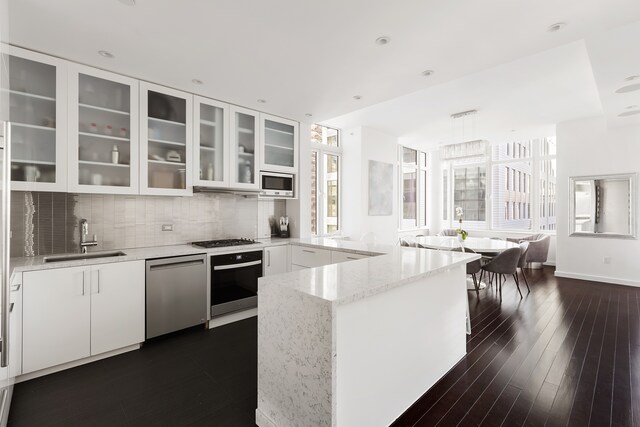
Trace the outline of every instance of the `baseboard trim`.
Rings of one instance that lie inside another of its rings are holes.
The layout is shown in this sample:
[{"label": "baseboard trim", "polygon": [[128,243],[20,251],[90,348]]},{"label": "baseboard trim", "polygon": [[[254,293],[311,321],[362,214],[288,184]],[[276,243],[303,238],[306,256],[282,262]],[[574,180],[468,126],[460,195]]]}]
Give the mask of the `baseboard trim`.
[{"label": "baseboard trim", "polygon": [[555,276],[558,277],[576,279],[597,282],[636,287],[640,287],[640,281],[636,281],[632,280],[622,279],[600,276],[581,274],[555,270]]},{"label": "baseboard trim", "polygon": [[16,377],[15,382],[17,383],[29,380],[50,374],[72,368],[121,354],[132,351],[137,350],[141,347],[141,344],[137,344],[129,346],[123,348],[107,352],[97,355],[74,361],[36,371],[20,375]]}]

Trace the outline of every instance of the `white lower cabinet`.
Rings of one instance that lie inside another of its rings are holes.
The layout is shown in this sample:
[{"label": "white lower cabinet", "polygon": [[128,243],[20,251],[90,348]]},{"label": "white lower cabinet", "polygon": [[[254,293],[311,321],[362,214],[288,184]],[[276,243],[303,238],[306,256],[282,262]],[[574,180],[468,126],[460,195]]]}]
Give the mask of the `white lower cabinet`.
[{"label": "white lower cabinet", "polygon": [[144,341],[144,261],[132,261],[81,267],[73,267],[27,272],[23,274],[23,374],[84,358]]},{"label": "white lower cabinet", "polygon": [[346,252],[336,251],[331,251],[331,264],[340,263],[369,257],[366,255]]},{"label": "white lower cabinet", "polygon": [[301,246],[291,245],[291,259],[292,269],[294,265],[302,267],[312,268],[330,264],[331,262],[331,252],[330,250]]},{"label": "white lower cabinet", "polygon": [[289,271],[288,260],[288,254],[287,245],[269,247],[264,249],[264,276],[267,276],[284,273]]}]

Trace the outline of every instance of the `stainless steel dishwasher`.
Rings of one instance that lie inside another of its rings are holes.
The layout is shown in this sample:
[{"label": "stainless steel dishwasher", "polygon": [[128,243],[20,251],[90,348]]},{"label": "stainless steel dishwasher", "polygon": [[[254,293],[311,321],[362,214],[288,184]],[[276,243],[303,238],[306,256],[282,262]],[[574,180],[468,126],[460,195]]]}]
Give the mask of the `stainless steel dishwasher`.
[{"label": "stainless steel dishwasher", "polygon": [[207,278],[206,255],[183,256],[148,260],[146,264],[146,339],[151,338],[206,322],[208,305],[207,296]]}]

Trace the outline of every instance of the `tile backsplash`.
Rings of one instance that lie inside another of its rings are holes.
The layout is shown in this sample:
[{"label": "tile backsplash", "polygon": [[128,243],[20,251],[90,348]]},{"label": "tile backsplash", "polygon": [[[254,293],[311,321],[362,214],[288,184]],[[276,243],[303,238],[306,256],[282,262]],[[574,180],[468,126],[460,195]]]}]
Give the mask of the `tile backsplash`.
[{"label": "tile backsplash", "polygon": [[[221,193],[198,193],[190,197],[103,195],[38,192],[22,192],[14,191],[11,195],[11,257],[46,255],[69,252],[78,252],[80,239],[79,222],[83,217],[89,221],[89,239],[96,233],[99,244],[93,250],[107,250],[179,244],[200,240],[237,237],[255,238],[270,237],[269,220],[271,216],[279,217],[286,214],[286,203],[281,200],[260,199]],[[162,231],[162,226],[171,224],[174,231]]]}]

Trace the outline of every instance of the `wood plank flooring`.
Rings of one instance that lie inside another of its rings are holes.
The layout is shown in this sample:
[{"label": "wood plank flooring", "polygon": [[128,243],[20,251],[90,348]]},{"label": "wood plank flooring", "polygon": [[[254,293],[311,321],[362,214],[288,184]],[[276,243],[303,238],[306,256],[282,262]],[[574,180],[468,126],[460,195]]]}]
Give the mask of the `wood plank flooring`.
[{"label": "wood plank flooring", "polygon": [[[494,289],[482,290],[478,299],[474,292],[469,292],[473,334],[467,340],[467,355],[446,376],[427,392],[395,422],[395,426],[640,426],[640,289],[566,279],[555,278],[551,268],[528,271],[532,292],[520,300],[512,280],[503,285],[503,299],[501,304]],[[140,350],[16,385],[9,420],[9,426],[188,426],[253,426],[256,403],[257,323],[255,318],[211,330],[197,328],[150,341]]]},{"label": "wood plank flooring", "polygon": [[520,300],[512,280],[503,287],[503,300],[501,304],[493,288],[481,291],[479,299],[470,291],[472,334],[467,341],[467,356],[395,421],[395,426],[640,426],[640,289],[554,277],[552,268],[540,270],[527,270],[532,292]]}]

